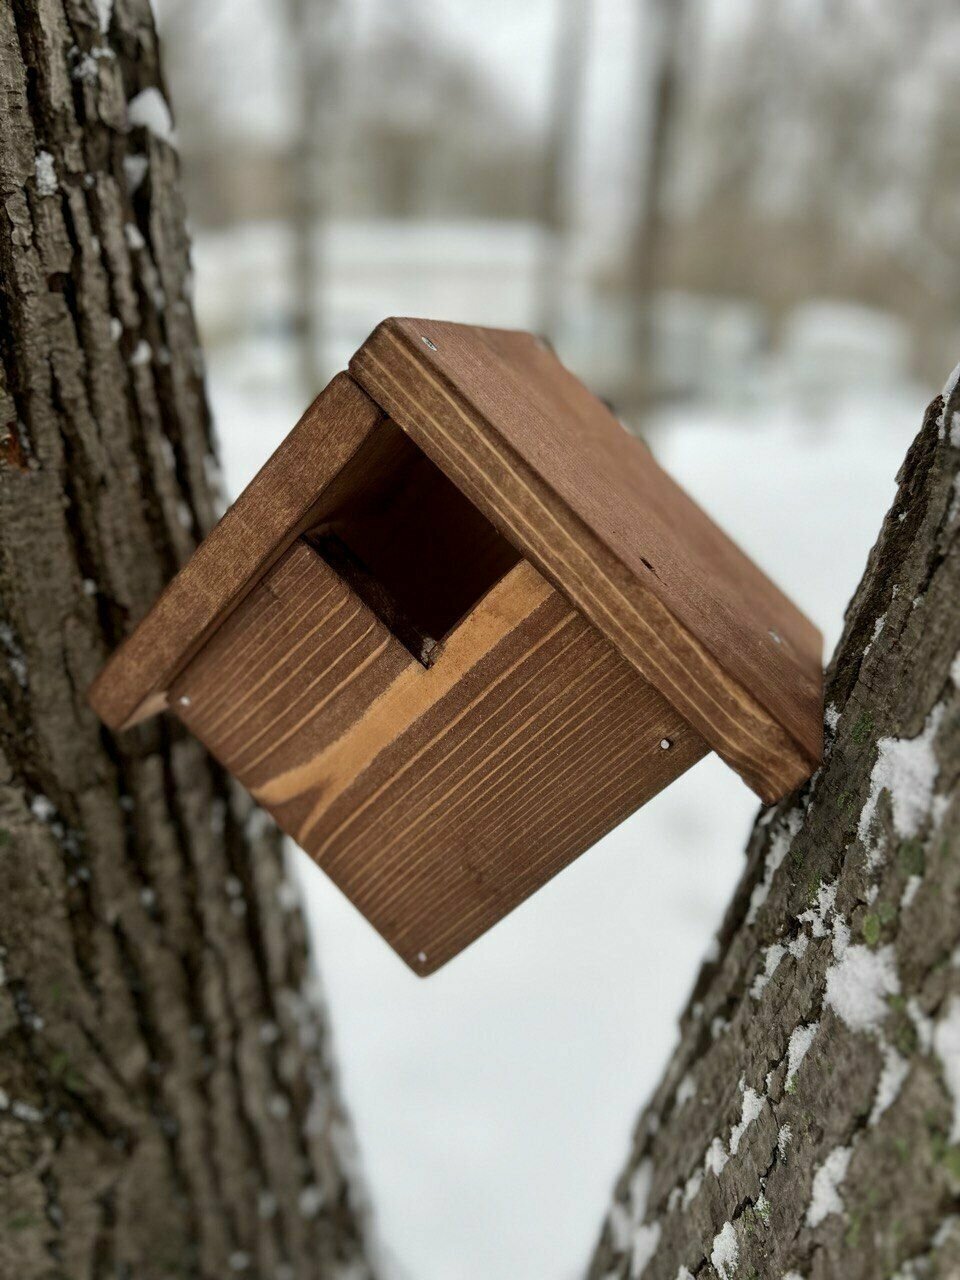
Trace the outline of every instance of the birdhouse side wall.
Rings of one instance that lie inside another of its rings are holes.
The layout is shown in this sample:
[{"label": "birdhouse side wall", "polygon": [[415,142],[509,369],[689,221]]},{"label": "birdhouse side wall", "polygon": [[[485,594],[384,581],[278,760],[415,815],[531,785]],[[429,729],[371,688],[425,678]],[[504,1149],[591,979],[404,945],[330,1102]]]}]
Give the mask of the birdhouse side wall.
[{"label": "birdhouse side wall", "polygon": [[445,639],[429,668],[418,661],[311,546],[299,539],[185,669],[171,691],[171,708],[326,872],[412,968],[423,975],[439,967],[701,757],[708,748],[657,691],[525,560],[512,567]]}]

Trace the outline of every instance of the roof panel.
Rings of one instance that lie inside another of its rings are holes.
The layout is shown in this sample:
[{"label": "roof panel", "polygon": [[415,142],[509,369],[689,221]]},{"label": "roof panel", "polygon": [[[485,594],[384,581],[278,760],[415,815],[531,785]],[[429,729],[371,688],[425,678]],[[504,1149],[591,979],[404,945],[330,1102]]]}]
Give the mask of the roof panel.
[{"label": "roof panel", "polygon": [[822,640],[817,630],[663,470],[639,441],[533,335],[412,319],[390,319],[378,327],[350,363],[350,373],[488,516],[682,713],[720,755],[768,802],[790,791],[818,766],[822,748]]}]

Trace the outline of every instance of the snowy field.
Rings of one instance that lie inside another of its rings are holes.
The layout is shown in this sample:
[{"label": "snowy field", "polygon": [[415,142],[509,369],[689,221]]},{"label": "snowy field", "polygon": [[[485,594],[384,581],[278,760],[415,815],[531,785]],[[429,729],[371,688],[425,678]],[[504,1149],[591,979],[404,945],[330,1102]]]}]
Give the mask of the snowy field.
[{"label": "snowy field", "polygon": [[[739,778],[712,757],[702,762],[447,967],[425,982],[411,975],[314,865],[294,850],[291,859],[303,886],[329,1001],[344,1090],[355,1123],[379,1234],[395,1276],[410,1280],[567,1280],[582,1273],[639,1106],[652,1088],[674,1041],[676,1020],[738,875],[756,801]],[[650,435],[660,460],[823,629],[828,654],[839,635],[844,610],[894,492],[894,477],[933,389],[913,387],[900,375],[899,335],[879,318],[832,305],[797,319],[790,352],[757,368],[748,388],[732,376],[713,382],[724,394],[662,414]],[[239,279],[237,247],[208,242],[198,248],[198,289],[210,361],[210,384],[230,491],[236,494],[294,422],[306,398],[295,391],[289,358],[265,286],[225,306],[220,282],[225,263]],[[364,274],[342,271],[333,279],[331,365],[338,366],[376,320],[387,314],[427,314],[517,325],[529,323],[528,248],[520,234],[488,252],[503,263],[499,277],[481,262],[458,275],[455,247],[426,277],[411,246],[412,270],[383,259]],[[246,255],[271,257],[276,247],[269,233],[251,233]],[[750,323],[742,315],[720,332],[749,344]],[[438,244],[436,233],[425,235],[427,260]]]}]

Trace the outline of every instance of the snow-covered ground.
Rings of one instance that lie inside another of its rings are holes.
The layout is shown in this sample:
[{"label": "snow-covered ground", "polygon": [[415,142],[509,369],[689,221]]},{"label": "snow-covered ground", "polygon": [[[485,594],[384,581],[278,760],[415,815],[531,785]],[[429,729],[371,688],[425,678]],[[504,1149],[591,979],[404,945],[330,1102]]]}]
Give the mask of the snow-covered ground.
[{"label": "snow-covered ground", "polygon": [[[329,1001],[345,1095],[353,1115],[381,1238],[395,1261],[395,1275],[417,1280],[565,1280],[582,1272],[639,1106],[655,1082],[675,1037],[675,1022],[742,865],[742,850],[757,804],[742,782],[714,758],[707,758],[442,971],[424,982],[411,975],[312,863],[294,850],[291,858],[304,888]],[[660,417],[651,436],[661,461],[823,628],[828,653],[840,633],[843,611],[894,491],[894,477],[929,395],[897,376],[897,339],[878,324],[874,345],[853,341],[872,321],[829,307],[799,329],[793,352],[766,364],[748,396],[728,387],[721,402],[694,402]],[[245,319],[228,343],[210,349],[211,388],[230,489],[236,493],[291,426],[304,405],[291,377],[292,364],[275,330]],[[384,263],[356,282],[355,313],[330,344],[338,359],[382,314],[435,312],[457,318],[467,310],[481,319],[516,325],[529,322],[522,278],[493,295],[494,277],[458,272],[453,254],[438,283]],[[216,246],[201,246],[198,263],[201,312],[211,337],[221,325],[203,299],[216,285]],[[341,277],[338,310],[350,312],[349,281]],[[515,244],[503,250],[518,276]]]}]

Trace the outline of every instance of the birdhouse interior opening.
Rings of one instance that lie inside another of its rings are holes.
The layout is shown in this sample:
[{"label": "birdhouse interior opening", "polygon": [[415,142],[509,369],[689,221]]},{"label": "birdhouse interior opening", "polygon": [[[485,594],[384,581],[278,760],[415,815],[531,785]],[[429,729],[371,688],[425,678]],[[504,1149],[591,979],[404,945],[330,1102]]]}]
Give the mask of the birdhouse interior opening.
[{"label": "birdhouse interior opening", "polygon": [[326,492],[316,525],[305,535],[308,542],[421,663],[429,667],[437,656],[437,648],[447,634],[520,559],[520,554],[434,463],[390,420],[383,420]]}]

